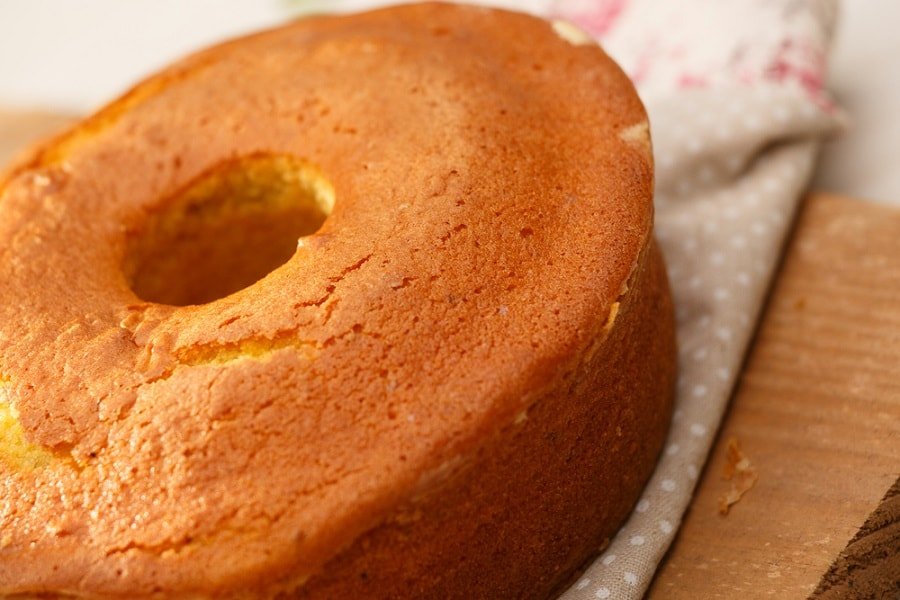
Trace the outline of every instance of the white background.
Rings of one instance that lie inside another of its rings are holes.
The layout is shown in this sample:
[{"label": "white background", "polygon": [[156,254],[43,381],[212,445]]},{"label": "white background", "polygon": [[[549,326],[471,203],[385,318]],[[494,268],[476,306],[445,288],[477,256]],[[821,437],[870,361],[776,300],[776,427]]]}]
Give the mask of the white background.
[{"label": "white background", "polygon": [[[84,113],[114,97],[137,80],[188,52],[230,36],[279,23],[309,6],[327,7],[327,1],[297,0],[0,0],[0,106],[48,109]],[[845,0],[832,61],[831,88],[851,117],[851,130],[825,148],[814,185],[816,189],[900,204],[900,35],[895,34],[900,21],[900,0]],[[499,4],[526,10],[536,3],[525,0],[495,0]]]}]

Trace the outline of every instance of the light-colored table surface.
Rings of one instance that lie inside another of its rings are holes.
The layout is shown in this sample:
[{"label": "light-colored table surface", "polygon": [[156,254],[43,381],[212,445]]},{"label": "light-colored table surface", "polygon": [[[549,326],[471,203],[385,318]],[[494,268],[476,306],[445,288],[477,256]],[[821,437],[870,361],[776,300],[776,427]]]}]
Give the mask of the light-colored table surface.
[{"label": "light-colored table surface", "polygon": [[900,3],[896,0],[844,0],[842,20],[837,32],[831,65],[830,88],[850,117],[850,129],[840,138],[825,146],[814,182],[813,188],[900,205],[900,61],[900,37],[896,34],[900,21]]},{"label": "light-colored table surface", "polygon": [[[0,3],[0,106],[32,108],[38,107],[71,114],[84,114],[116,95],[134,81],[187,52],[223,38],[278,23],[307,5],[328,6],[325,0],[95,0],[68,2],[61,0],[10,0]],[[900,202],[900,65],[900,38],[895,31],[900,21],[900,3],[896,0],[843,0],[843,18],[837,33],[832,64],[831,87],[851,118],[851,130],[825,148],[813,188],[884,202]],[[535,3],[531,0],[493,0],[498,4],[527,10]]]}]

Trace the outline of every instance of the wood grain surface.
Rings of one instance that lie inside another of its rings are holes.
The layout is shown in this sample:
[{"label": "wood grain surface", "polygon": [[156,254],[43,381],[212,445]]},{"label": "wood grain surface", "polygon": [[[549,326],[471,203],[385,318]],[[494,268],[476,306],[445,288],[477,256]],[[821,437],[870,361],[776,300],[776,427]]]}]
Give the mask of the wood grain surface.
[{"label": "wood grain surface", "polygon": [[[860,201],[815,195],[804,207],[729,412],[684,523],[648,594],[655,599],[758,598],[805,598],[812,594],[828,569],[900,475],[900,211]],[[719,499],[732,485],[722,478],[728,440],[735,437],[759,476],[755,484],[725,517],[719,513]],[[900,550],[900,535],[886,538],[884,556],[872,555],[875,567],[870,576],[882,578],[873,596],[848,593],[840,598],[898,598],[891,585],[900,579],[896,557]]]},{"label": "wood grain surface", "polygon": [[[730,410],[681,531],[647,595],[654,599],[761,598],[804,598],[814,592],[822,598],[900,598],[889,582],[900,583],[900,525],[896,520],[900,495],[885,493],[900,476],[900,211],[844,198],[813,196],[805,205]],[[53,133],[72,121],[71,117],[35,112],[0,111],[0,173],[9,159],[34,140]],[[724,517],[719,512],[719,500],[732,484],[722,478],[728,440],[736,438],[759,479]]]}]

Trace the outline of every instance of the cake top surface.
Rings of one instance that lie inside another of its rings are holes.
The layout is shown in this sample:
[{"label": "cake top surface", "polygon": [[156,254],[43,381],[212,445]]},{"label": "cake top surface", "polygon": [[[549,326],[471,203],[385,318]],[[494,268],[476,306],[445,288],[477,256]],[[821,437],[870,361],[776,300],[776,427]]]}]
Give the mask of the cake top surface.
[{"label": "cake top surface", "polygon": [[[602,329],[650,234],[652,173],[646,115],[629,81],[603,52],[565,27],[507,11],[424,3],[354,15],[314,17],[212,48],[181,61],[29,156],[0,185],[0,463],[0,591],[90,590],[96,593],[193,593],[260,586],[279,580],[297,582],[404,502],[445,477],[484,436],[520,415]],[[268,241],[286,240],[290,248],[269,251]]]}]

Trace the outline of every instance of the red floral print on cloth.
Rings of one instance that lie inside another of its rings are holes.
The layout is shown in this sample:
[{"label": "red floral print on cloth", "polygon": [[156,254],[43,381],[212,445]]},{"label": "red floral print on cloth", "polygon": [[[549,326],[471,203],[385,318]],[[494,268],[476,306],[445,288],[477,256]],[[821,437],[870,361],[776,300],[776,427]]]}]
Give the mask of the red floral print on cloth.
[{"label": "red floral print on cloth", "polygon": [[831,110],[832,105],[824,89],[826,50],[831,31],[824,31],[820,23],[830,20],[817,13],[828,9],[826,4],[812,0],[698,0],[691,2],[662,2],[658,0],[556,0],[552,7],[553,15],[572,22],[598,38],[646,95],[678,90],[735,85],[781,85],[799,88],[820,107]]},{"label": "red floral print on cloth", "polygon": [[628,3],[628,0],[599,0],[587,4],[584,8],[573,7],[567,18],[595,37],[600,38],[610,30],[617,20]]}]

